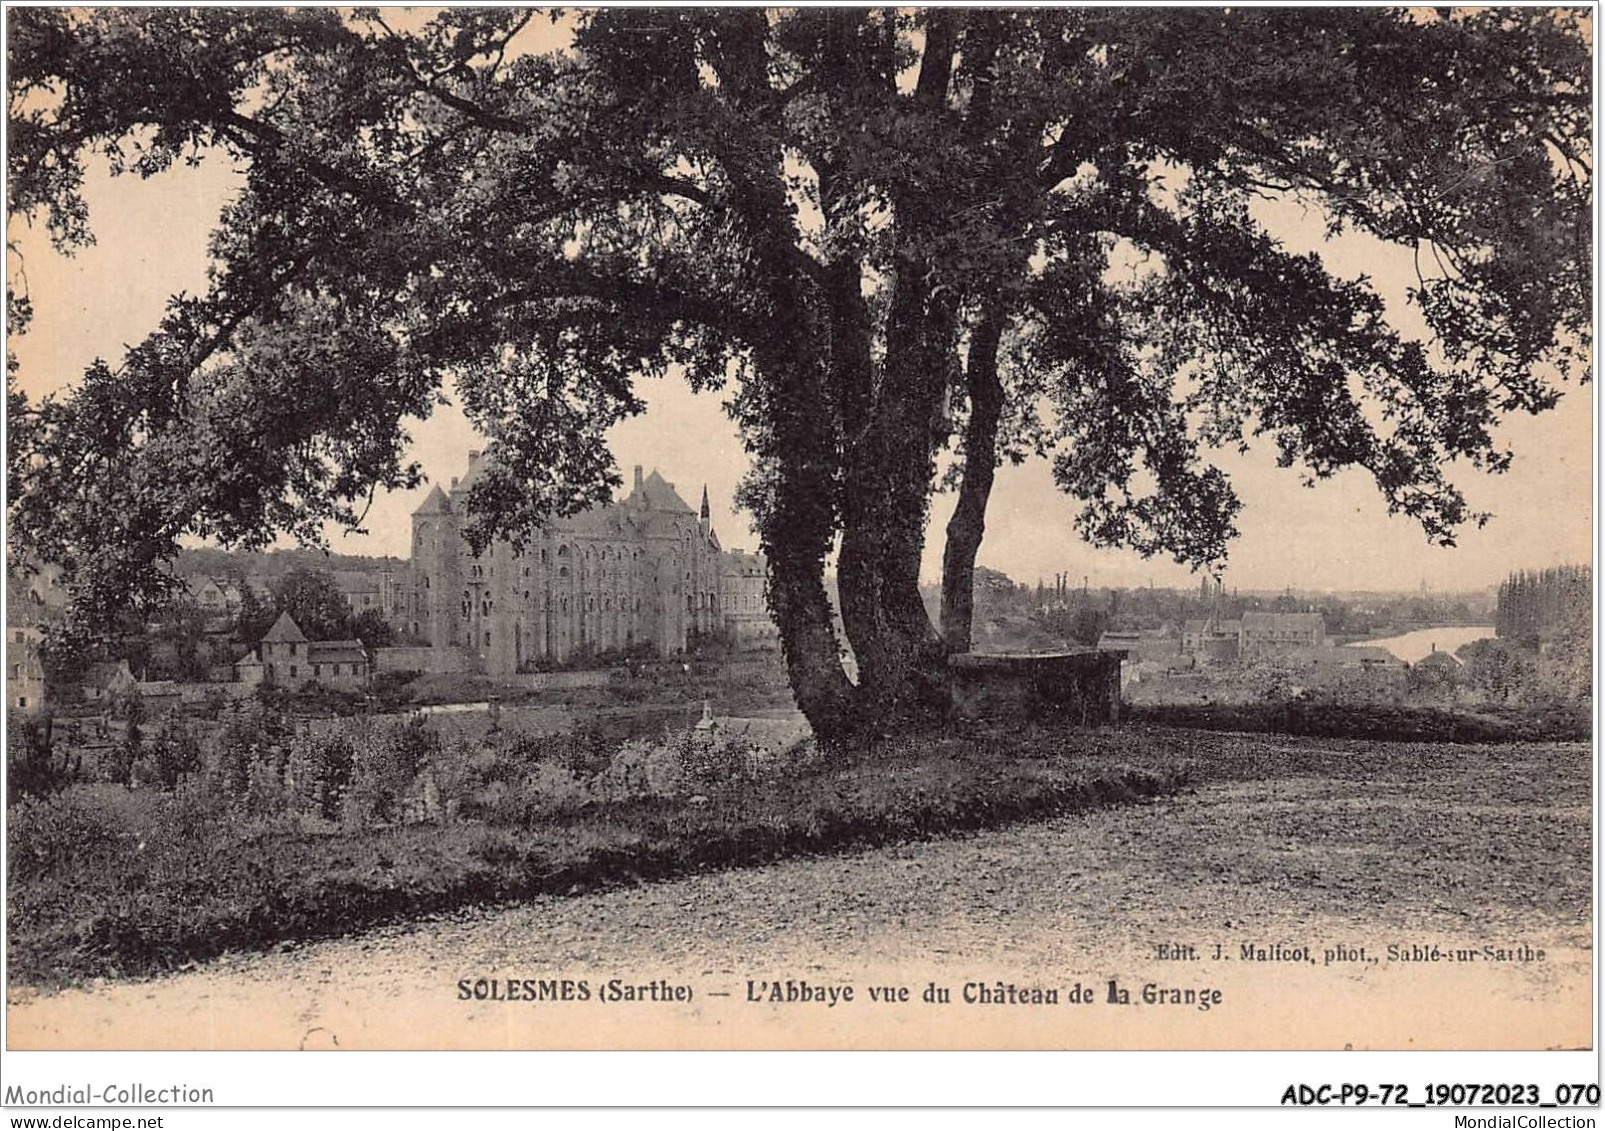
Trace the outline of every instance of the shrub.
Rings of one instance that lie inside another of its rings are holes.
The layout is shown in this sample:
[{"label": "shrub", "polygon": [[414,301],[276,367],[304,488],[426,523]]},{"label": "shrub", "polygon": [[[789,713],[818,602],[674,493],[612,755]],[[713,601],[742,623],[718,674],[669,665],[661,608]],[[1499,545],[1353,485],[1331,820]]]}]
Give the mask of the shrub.
[{"label": "shrub", "polygon": [[478,750],[466,740],[458,739],[437,748],[427,769],[433,778],[439,803],[446,813],[459,811],[483,782],[476,762]]},{"label": "shrub", "polygon": [[33,718],[12,712],[8,720],[7,763],[7,784],[8,806],[23,797],[51,795],[66,786],[72,779],[65,754],[58,755],[55,750],[52,719],[48,718]]},{"label": "shrub", "polygon": [[[654,791],[647,764],[659,751],[659,744],[643,739],[633,739],[624,742],[614,751],[605,770],[596,777],[596,786],[602,795],[611,799],[624,800],[652,795]],[[656,775],[662,780],[666,770],[660,765]]]},{"label": "shrub", "polygon": [[32,797],[20,800],[9,808],[7,820],[7,846],[10,877],[14,883],[50,874],[105,876],[118,858],[132,849],[136,838],[113,812],[80,793],[69,793],[50,798]]},{"label": "shrub", "polygon": [[168,790],[175,788],[183,778],[199,771],[202,759],[200,745],[193,732],[176,711],[169,711],[148,747],[155,783]]},{"label": "shrub", "polygon": [[292,795],[285,785],[282,775],[271,756],[260,756],[253,760],[249,768],[249,779],[245,802],[246,811],[255,816],[264,817],[279,816],[286,812]]},{"label": "shrub", "polygon": [[567,768],[548,762],[539,762],[530,767],[517,782],[495,781],[485,787],[480,807],[486,819],[496,824],[520,827],[534,826],[546,818],[571,809],[589,800],[590,792]]}]

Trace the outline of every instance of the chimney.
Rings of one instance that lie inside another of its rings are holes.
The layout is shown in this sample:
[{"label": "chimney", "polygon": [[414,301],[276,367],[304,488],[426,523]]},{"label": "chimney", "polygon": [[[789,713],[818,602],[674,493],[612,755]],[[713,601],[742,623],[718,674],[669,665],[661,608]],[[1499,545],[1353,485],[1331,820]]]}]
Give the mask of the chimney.
[{"label": "chimney", "polygon": [[481,450],[469,450],[468,455],[468,462],[470,467],[477,463],[483,454]]},{"label": "chimney", "polygon": [[452,476],[450,482],[452,490],[455,490],[458,486],[459,481],[458,477]]},{"label": "chimney", "polygon": [[638,491],[641,489],[643,482],[643,469],[642,465],[634,465],[634,489]]}]

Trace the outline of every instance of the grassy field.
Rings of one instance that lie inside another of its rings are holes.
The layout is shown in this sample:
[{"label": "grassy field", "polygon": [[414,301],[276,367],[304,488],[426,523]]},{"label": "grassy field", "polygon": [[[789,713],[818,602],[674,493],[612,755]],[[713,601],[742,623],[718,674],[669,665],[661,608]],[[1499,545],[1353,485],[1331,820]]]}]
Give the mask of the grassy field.
[{"label": "grassy field", "polygon": [[1311,899],[1339,913],[1370,905],[1499,908],[1501,914],[1572,914],[1589,903],[1590,751],[1582,744],[1449,745],[1231,734],[1138,725],[1102,732],[979,729],[890,745],[843,765],[803,758],[757,780],[697,795],[559,805],[524,823],[461,821],[356,832],[311,832],[294,820],[241,821],[170,796],[103,786],[76,788],[57,801],[14,809],[10,826],[10,954],[14,982],[56,986],[86,976],[148,974],[227,951],[339,934],[423,913],[544,894],[569,894],[695,872],[951,834],[1180,793],[1192,847],[1143,861],[1156,880],[1183,887],[1201,877],[1297,887]]}]

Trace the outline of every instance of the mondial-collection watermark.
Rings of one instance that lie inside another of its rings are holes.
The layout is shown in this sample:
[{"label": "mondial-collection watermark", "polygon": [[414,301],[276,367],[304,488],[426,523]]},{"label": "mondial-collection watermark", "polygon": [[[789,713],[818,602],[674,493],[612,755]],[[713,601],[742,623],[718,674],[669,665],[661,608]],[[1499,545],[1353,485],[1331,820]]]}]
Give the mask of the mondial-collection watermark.
[{"label": "mondial-collection watermark", "polygon": [[6,1106],[73,1107],[86,1106],[199,1106],[215,1104],[213,1089],[206,1087],[193,1087],[177,1083],[154,1085],[135,1083],[60,1085],[53,1088],[25,1089],[15,1085],[8,1086],[0,1099]]}]

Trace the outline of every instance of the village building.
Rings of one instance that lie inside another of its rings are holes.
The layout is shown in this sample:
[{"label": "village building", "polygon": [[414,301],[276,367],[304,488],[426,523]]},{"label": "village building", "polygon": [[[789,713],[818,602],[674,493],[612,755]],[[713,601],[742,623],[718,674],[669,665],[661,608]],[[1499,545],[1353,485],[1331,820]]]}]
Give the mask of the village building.
[{"label": "village building", "polygon": [[1276,653],[1286,666],[1302,666],[1332,669],[1387,670],[1404,670],[1406,664],[1384,648],[1362,645],[1347,645],[1342,647],[1328,646],[1298,646]]},{"label": "village building", "polygon": [[282,613],[260,643],[261,680],[267,684],[284,687],[297,687],[309,681],[337,689],[358,689],[367,686],[370,672],[369,658],[362,642],[355,640],[309,641],[288,611]]},{"label": "village building", "polygon": [[1168,662],[1181,655],[1178,637],[1163,631],[1111,631],[1101,634],[1096,646],[1100,651],[1123,651],[1130,662]]},{"label": "village building", "polygon": [[1239,633],[1239,653],[1245,659],[1258,656],[1282,653],[1301,648],[1321,647],[1326,644],[1324,618],[1318,612],[1282,613],[1252,611],[1243,613]]},{"label": "village building", "polygon": [[242,604],[243,594],[240,584],[230,578],[205,575],[183,577],[183,598],[209,616],[220,617],[238,612]]},{"label": "village building", "polygon": [[396,617],[400,603],[401,587],[395,572],[390,569],[360,570],[345,569],[332,571],[334,582],[354,616],[372,611],[388,621]]},{"label": "village building", "polygon": [[7,708],[28,714],[37,713],[45,707],[47,692],[43,659],[44,631],[66,604],[66,594],[61,585],[61,571],[53,565],[31,570],[8,562],[5,647]]},{"label": "village building", "polygon": [[736,644],[743,648],[778,648],[779,634],[768,608],[768,566],[763,555],[739,550],[725,551],[721,564],[722,604],[725,627]]},{"label": "village building", "polygon": [[84,670],[80,683],[80,695],[85,702],[118,701],[132,694],[139,682],[126,659],[89,664]]},{"label": "village building", "polygon": [[1241,621],[1212,618],[1186,620],[1182,628],[1180,647],[1183,654],[1194,657],[1199,663],[1214,664],[1234,663],[1240,655]]}]

